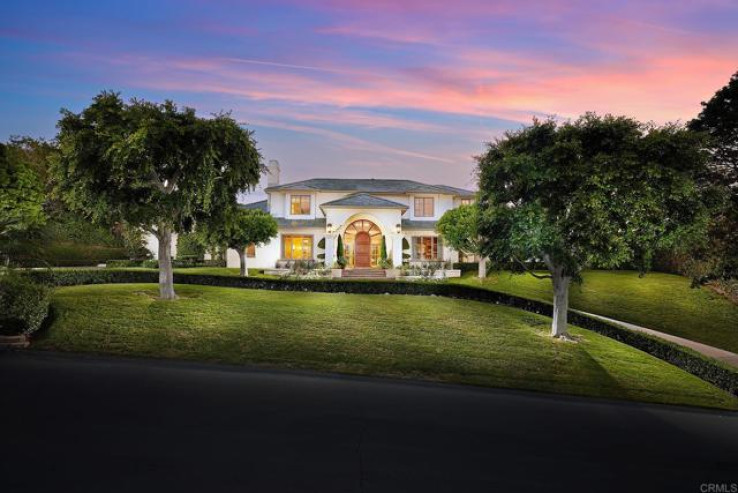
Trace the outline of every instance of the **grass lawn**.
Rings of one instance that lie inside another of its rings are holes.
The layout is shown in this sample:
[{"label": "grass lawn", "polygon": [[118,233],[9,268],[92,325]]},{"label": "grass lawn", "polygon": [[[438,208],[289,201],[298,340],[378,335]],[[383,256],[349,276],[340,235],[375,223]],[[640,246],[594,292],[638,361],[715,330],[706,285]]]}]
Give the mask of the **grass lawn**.
[{"label": "grass lawn", "polygon": [[549,319],[519,310],[477,302],[433,297],[277,292],[188,285],[176,286],[180,299],[170,302],[157,300],[155,284],[122,284],[77,286],[55,289],[53,299],[57,319],[33,343],[34,348],[199,360],[237,364],[256,363],[279,367],[304,368],[365,375],[384,375],[622,399],[738,409],[738,399],[673,366],[634,349],[588,331],[572,328],[572,332],[583,337],[578,344],[548,338]]},{"label": "grass lawn", "polygon": [[[732,351],[738,353],[738,306],[707,288],[691,289],[689,279],[680,276],[660,273],[649,273],[640,279],[638,273],[631,271],[588,271],[584,273],[584,282],[580,285],[573,285],[570,291],[570,304],[573,308],[621,320]],[[552,302],[551,280],[540,280],[528,275],[513,275],[503,272],[492,274],[482,283],[471,273],[452,281],[535,299]]]}]

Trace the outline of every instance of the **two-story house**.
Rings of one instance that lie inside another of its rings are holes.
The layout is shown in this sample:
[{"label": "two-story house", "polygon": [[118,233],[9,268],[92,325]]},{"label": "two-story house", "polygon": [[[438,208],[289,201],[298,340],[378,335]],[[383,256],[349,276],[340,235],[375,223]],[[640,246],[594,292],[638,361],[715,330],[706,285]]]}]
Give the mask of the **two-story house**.
[{"label": "two-story house", "polygon": [[[280,172],[278,162],[272,161],[268,167],[267,200],[243,205],[246,208],[258,208],[270,213],[278,221],[279,235],[264,246],[248,248],[249,268],[274,268],[282,261],[324,259],[328,267],[336,261],[337,242],[340,235],[349,268],[373,268],[379,266],[383,237],[385,242],[388,258],[398,267],[403,261],[403,252],[412,261],[459,261],[459,253],[444,245],[435,228],[437,221],[448,210],[473,200],[474,192],[444,185],[431,185],[409,180],[381,179],[349,179],[319,178],[283,184],[279,181]],[[238,267],[239,261],[237,251],[228,251],[228,267]]]}]

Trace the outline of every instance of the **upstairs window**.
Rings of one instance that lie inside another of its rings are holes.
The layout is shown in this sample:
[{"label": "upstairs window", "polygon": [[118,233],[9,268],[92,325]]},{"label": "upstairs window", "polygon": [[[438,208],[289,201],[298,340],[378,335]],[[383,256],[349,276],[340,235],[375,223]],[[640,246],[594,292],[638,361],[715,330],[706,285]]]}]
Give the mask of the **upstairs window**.
[{"label": "upstairs window", "polygon": [[291,215],[309,215],[311,210],[310,199],[310,195],[291,195],[291,204],[290,211]]},{"label": "upstairs window", "polygon": [[434,197],[416,197],[414,200],[414,212],[416,217],[434,217]]}]

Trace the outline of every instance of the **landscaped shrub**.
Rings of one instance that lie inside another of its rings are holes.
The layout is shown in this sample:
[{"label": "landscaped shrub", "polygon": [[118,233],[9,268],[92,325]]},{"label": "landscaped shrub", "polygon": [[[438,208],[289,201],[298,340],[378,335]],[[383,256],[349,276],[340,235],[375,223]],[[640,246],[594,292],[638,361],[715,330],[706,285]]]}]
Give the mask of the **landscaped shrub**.
[{"label": "landscaped shrub", "polygon": [[[552,313],[552,304],[465,285],[442,283],[402,282],[387,280],[354,280],[325,278],[309,279],[290,278],[268,279],[263,278],[190,274],[174,274],[174,283],[282,291],[305,291],[335,293],[372,294],[431,295],[478,301],[508,306],[550,317]],[[641,350],[670,363],[734,395],[738,395],[738,371],[721,365],[687,349],[635,331],[572,311],[569,315],[569,323],[593,331]],[[150,271],[71,269],[67,270],[28,271],[27,275],[38,282],[54,286],[63,286],[81,284],[117,283],[158,283],[158,274]]]},{"label": "landscaped shrub", "polygon": [[141,267],[143,261],[139,260],[110,260],[106,262],[106,268],[118,268],[137,267]]},{"label": "landscaped shrub", "polygon": [[158,265],[158,260],[154,259],[148,259],[142,262],[142,268],[158,269],[159,263]]},{"label": "landscaped shrub", "polygon": [[34,282],[27,277],[11,272],[7,272],[0,275],[0,334],[5,335],[31,334],[40,328],[48,313],[50,300],[49,289],[45,286]]},{"label": "landscaped shrub", "polygon": [[177,251],[176,260],[180,261],[181,260],[185,261],[189,260],[193,262],[202,261],[207,248],[202,243],[201,239],[195,233],[183,233],[177,236]]},{"label": "landscaped shrub", "polygon": [[478,272],[479,266],[478,262],[457,262],[453,264],[453,269],[459,270],[463,273],[468,272]]}]

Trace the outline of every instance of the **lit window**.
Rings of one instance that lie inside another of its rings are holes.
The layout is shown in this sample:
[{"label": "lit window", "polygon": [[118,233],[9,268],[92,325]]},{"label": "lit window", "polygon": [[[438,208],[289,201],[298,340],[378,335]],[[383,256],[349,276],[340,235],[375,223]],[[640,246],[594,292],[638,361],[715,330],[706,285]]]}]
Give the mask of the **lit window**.
[{"label": "lit window", "polygon": [[473,199],[461,199],[460,203],[462,204],[460,205],[470,205],[473,203]]},{"label": "lit window", "polygon": [[413,243],[412,256],[414,260],[439,260],[439,255],[438,237],[413,237]]},{"label": "lit window", "polygon": [[246,256],[249,258],[254,258],[256,254],[255,249],[256,248],[254,243],[252,243],[248,245],[246,249]]},{"label": "lit window", "polygon": [[312,251],[313,237],[311,236],[283,235],[283,244],[284,258],[294,260],[305,260],[312,259]]},{"label": "lit window", "polygon": [[310,206],[310,195],[291,195],[291,215],[309,215],[311,207]]},{"label": "lit window", "polygon": [[414,211],[416,217],[434,217],[434,199],[431,197],[416,197],[414,200]]}]

